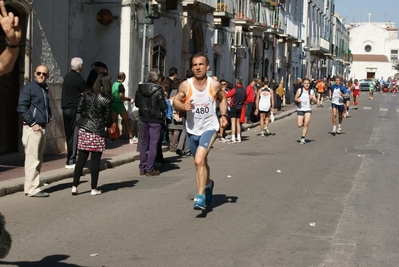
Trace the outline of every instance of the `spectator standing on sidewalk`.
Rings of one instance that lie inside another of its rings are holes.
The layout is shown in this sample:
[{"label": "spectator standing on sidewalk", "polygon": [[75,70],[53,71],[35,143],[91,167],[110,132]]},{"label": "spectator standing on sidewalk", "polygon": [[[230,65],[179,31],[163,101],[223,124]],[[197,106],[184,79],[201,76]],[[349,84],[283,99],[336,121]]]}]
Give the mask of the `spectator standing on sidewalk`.
[{"label": "spectator standing on sidewalk", "polygon": [[[0,0],[0,23],[6,37],[6,46],[5,50],[1,53],[0,58],[0,76],[1,76],[12,71],[15,62],[18,57],[21,37],[21,29],[19,23],[19,18],[11,12],[7,13],[3,0]],[[10,250],[12,242],[10,235],[5,228],[5,222],[4,217],[0,212],[0,259],[5,258],[8,254]]]},{"label": "spectator standing on sidewalk", "polygon": [[257,79],[255,77],[251,82],[246,88],[246,99],[245,103],[246,107],[245,114],[246,112],[246,123],[248,124],[252,124],[251,117],[253,113],[254,104],[255,100],[256,88]]},{"label": "spectator standing on sidewalk", "polygon": [[74,169],[76,163],[77,151],[78,127],[76,126],[77,116],[77,107],[82,96],[85,91],[89,90],[88,85],[80,74],[83,68],[83,61],[80,57],[76,57],[71,59],[71,70],[64,78],[62,87],[61,104],[62,111],[63,117],[64,129],[66,138],[67,148],[67,158],[65,168],[68,169]]},{"label": "spectator standing on sidewalk", "polygon": [[105,149],[105,142],[106,128],[111,126],[112,122],[112,110],[111,81],[110,77],[106,72],[98,76],[92,88],[84,94],[78,106],[77,111],[82,116],[77,123],[79,127],[78,136],[78,145],[79,153],[74,173],[72,190],[71,191],[72,195],[77,195],[78,193],[77,187],[78,187],[83,168],[90,154],[91,154],[91,195],[94,196],[101,194],[101,191],[97,189],[100,167],[100,163],[102,154]]},{"label": "spectator standing on sidewalk", "polygon": [[[153,69],[147,73],[147,82],[138,85],[138,89],[135,98],[135,103],[139,110],[139,114],[141,122],[140,158],[140,162],[139,167],[140,171],[140,175],[154,176],[160,174],[160,172],[154,168],[154,165],[157,154],[157,148],[163,126],[165,122],[165,110],[167,109],[167,105],[165,98],[164,90],[161,85],[158,84],[159,74],[158,70]],[[148,152],[148,158],[147,155],[147,150]]]},{"label": "spectator standing on sidewalk", "polygon": [[[190,147],[193,156],[196,169],[196,179],[198,192],[194,199],[194,209],[199,210],[203,210],[212,203],[214,182],[210,178],[210,170],[207,157],[210,150],[219,130],[219,123],[221,128],[227,126],[227,103],[226,98],[221,89],[220,83],[205,75],[210,68],[209,60],[205,54],[201,53],[197,53],[192,56],[190,63],[194,76],[185,81],[180,85],[178,93],[175,97],[173,103],[176,110],[181,110],[187,112],[186,128],[188,133]],[[217,98],[220,102],[220,111],[221,117],[219,121],[216,112],[216,104]]]},{"label": "spectator standing on sidewalk", "polygon": [[277,108],[278,111],[281,111],[282,106],[283,102],[283,98],[285,94],[285,90],[283,81],[280,81],[280,82],[276,90],[277,100],[277,104],[275,108]]},{"label": "spectator standing on sidewalk", "polygon": [[[180,135],[179,142],[177,148],[176,154],[180,156],[191,156],[191,153],[189,145],[187,133],[186,128],[187,127],[183,127],[183,129]],[[194,74],[191,68],[190,68],[186,70],[185,79],[186,80],[193,77],[195,75]],[[183,126],[185,126],[186,122],[186,112],[184,111],[179,111],[182,117],[182,120]]]},{"label": "spectator standing on sidewalk", "polygon": [[228,92],[225,96],[227,100],[227,98],[231,98],[230,107],[230,113],[229,115],[231,123],[231,143],[233,144],[237,143],[241,143],[241,124],[240,120],[242,109],[246,100],[247,95],[247,91],[243,87],[243,80],[240,76],[235,79],[235,87]]},{"label": "spectator standing on sidewalk", "polygon": [[138,140],[136,136],[133,136],[131,129],[129,118],[128,114],[122,101],[132,101],[131,97],[125,95],[125,88],[123,84],[126,78],[125,72],[118,72],[118,79],[112,86],[112,115],[113,123],[116,123],[118,126],[118,115],[121,115],[123,121],[125,125],[126,131],[128,135],[130,145],[131,144],[137,144]]},{"label": "spectator standing on sidewalk", "polygon": [[47,125],[51,120],[52,115],[49,103],[49,91],[46,82],[49,76],[49,71],[46,65],[39,65],[36,69],[34,75],[35,77],[33,81],[26,84],[21,88],[17,110],[21,114],[23,121],[23,128],[22,141],[25,152],[25,179],[24,190],[25,194],[31,197],[49,197],[48,193],[44,192],[39,188],[40,182],[40,173],[43,160],[43,155],[45,146],[46,138],[45,134]]},{"label": "spectator standing on sidewalk", "polygon": [[297,127],[302,128],[302,134],[299,143],[302,144],[306,144],[305,138],[309,128],[310,118],[311,120],[312,109],[311,105],[317,103],[317,99],[316,99],[314,91],[310,88],[311,84],[310,79],[304,77],[303,82],[303,87],[297,90],[294,100],[298,104],[297,115]]}]

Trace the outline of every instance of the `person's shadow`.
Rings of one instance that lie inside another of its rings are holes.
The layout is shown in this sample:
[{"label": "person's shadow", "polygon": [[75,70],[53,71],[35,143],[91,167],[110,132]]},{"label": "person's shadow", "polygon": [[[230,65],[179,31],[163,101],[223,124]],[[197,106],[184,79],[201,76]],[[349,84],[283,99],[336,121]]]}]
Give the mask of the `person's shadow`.
[{"label": "person's shadow", "polygon": [[229,203],[236,203],[238,199],[238,197],[236,196],[230,196],[219,194],[215,194],[214,196],[213,194],[213,199],[212,204],[206,207],[207,208],[195,217],[198,218],[206,218],[207,214],[213,211],[213,209],[224,204]]},{"label": "person's shadow", "polygon": [[38,261],[20,261],[10,262],[0,261],[0,265],[12,266],[23,267],[43,267],[47,266],[52,267],[85,267],[81,265],[80,265],[62,262],[60,261],[63,261],[70,257],[69,255],[56,254],[56,255],[47,256],[42,259]]}]

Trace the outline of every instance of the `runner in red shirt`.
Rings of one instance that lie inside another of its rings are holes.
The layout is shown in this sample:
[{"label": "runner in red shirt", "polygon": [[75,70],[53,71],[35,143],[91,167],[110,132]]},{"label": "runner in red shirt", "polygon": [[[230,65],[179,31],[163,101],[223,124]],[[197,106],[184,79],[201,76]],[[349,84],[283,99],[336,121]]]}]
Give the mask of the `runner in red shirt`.
[{"label": "runner in red shirt", "polygon": [[353,94],[353,103],[355,107],[355,109],[358,109],[358,100],[360,93],[360,85],[357,79],[356,80],[355,78],[354,83],[351,88],[352,93],[353,92],[352,96]]}]

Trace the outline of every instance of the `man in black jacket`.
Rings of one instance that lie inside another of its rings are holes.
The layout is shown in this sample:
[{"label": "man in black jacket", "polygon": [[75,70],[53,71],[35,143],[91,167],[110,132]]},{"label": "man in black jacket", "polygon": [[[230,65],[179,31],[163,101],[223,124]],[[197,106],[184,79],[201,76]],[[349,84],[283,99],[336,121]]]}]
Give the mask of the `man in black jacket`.
[{"label": "man in black jacket", "polygon": [[[157,152],[157,145],[159,140],[162,127],[165,122],[165,112],[167,108],[164,91],[162,87],[157,83],[159,76],[159,70],[150,70],[147,75],[147,82],[139,85],[135,97],[135,104],[139,109],[139,114],[141,122],[141,132],[140,155],[140,162],[139,167],[140,171],[140,175],[145,175],[149,176],[160,175],[159,171],[154,169],[154,165]],[[147,155],[147,150],[148,152],[148,158]]]},{"label": "man in black jacket", "polygon": [[21,89],[18,104],[17,110],[21,115],[23,119],[23,131],[22,140],[25,150],[25,179],[24,190],[25,194],[31,197],[49,197],[48,193],[44,192],[39,188],[40,180],[40,172],[43,159],[43,154],[45,146],[45,128],[50,121],[52,116],[49,104],[48,87],[45,82],[49,76],[49,71],[46,65],[39,65],[34,73],[35,79],[34,81],[28,83]]},{"label": "man in black jacket", "polygon": [[67,169],[72,169],[75,167],[77,151],[78,128],[76,125],[77,118],[77,114],[76,110],[81,97],[85,91],[90,90],[87,84],[80,74],[83,68],[83,61],[80,57],[76,57],[71,59],[71,71],[65,76],[64,81],[62,87],[61,106],[63,114],[64,129],[65,131],[67,147],[67,159],[65,167]]}]

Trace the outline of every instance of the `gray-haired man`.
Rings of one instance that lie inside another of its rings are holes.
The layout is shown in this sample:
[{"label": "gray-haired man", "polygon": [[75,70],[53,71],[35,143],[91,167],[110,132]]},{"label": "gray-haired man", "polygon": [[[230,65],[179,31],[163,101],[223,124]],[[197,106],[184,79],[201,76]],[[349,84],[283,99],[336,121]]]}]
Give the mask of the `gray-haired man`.
[{"label": "gray-haired man", "polygon": [[81,97],[85,91],[89,89],[87,84],[80,74],[83,68],[83,61],[80,57],[76,57],[71,59],[71,71],[64,77],[64,81],[62,86],[61,107],[63,112],[63,116],[64,128],[66,137],[67,149],[67,159],[66,163],[65,168],[69,169],[73,169],[75,167],[77,152],[77,146],[78,128],[75,124],[77,120],[77,114],[76,110]]}]

